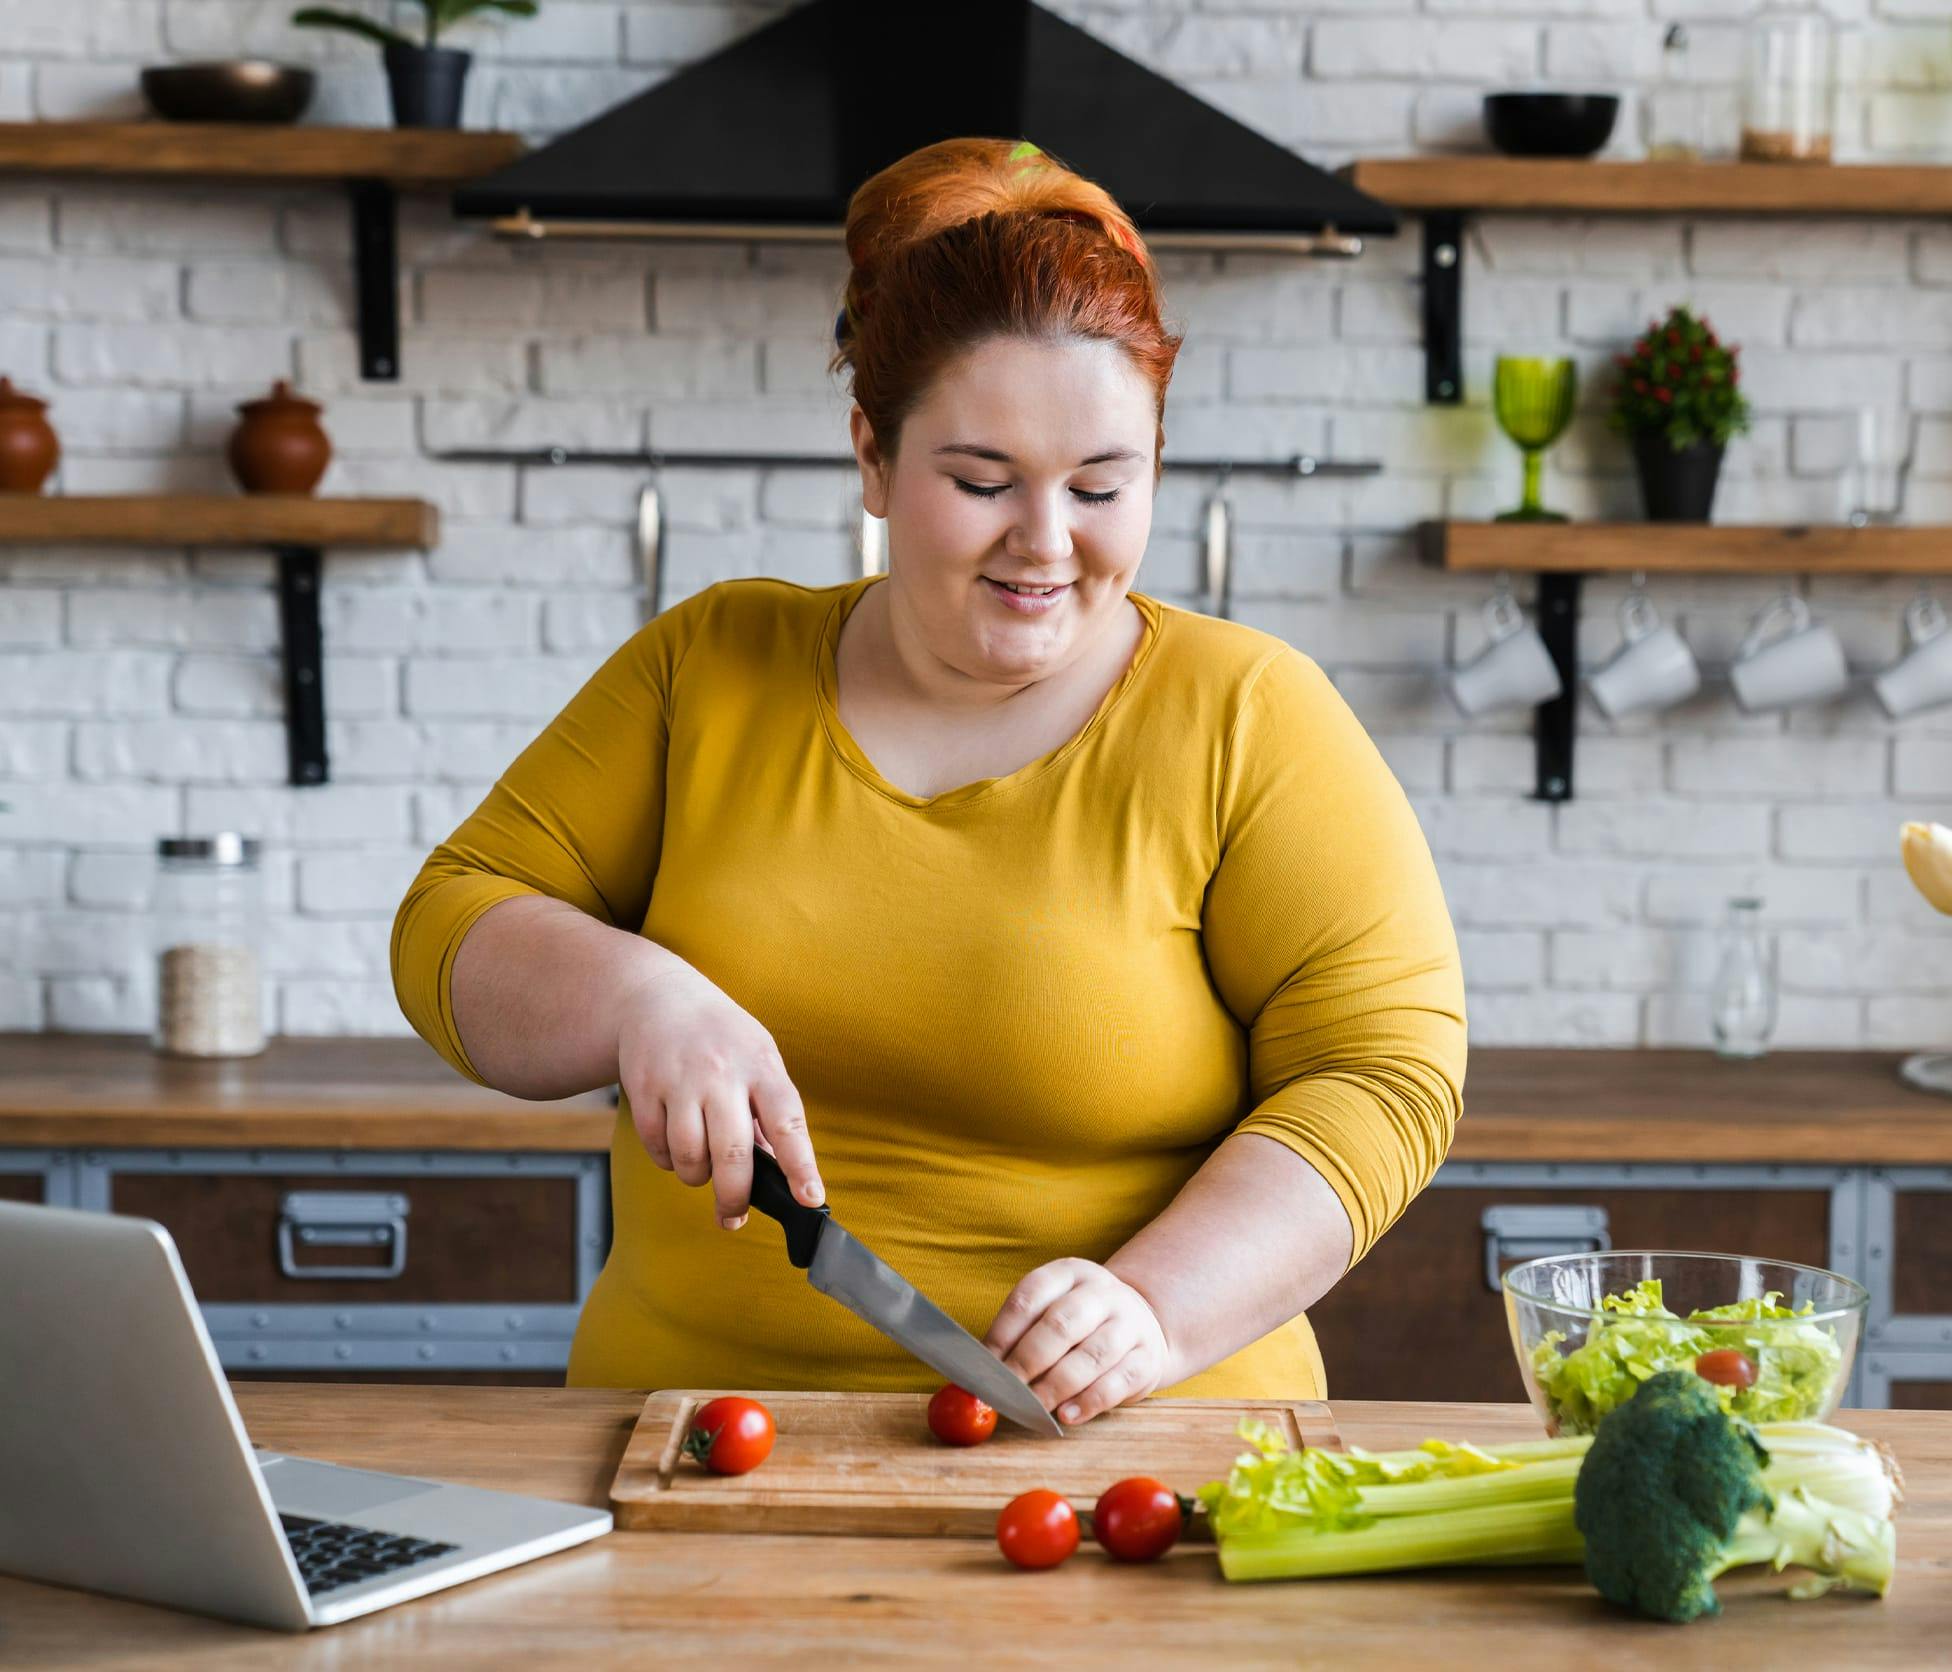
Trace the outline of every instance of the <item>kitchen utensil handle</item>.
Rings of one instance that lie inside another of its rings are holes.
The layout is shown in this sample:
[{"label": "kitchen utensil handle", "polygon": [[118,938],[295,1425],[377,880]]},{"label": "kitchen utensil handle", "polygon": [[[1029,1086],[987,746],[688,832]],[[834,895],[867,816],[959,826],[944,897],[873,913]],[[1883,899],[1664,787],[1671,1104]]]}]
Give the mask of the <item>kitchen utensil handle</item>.
[{"label": "kitchen utensil handle", "polygon": [[752,1156],[753,1176],[750,1198],[751,1206],[778,1221],[784,1229],[789,1257],[795,1267],[805,1270],[810,1264],[817,1247],[822,1227],[831,1216],[825,1204],[816,1208],[804,1206],[795,1199],[785,1174],[773,1156],[755,1146]]}]

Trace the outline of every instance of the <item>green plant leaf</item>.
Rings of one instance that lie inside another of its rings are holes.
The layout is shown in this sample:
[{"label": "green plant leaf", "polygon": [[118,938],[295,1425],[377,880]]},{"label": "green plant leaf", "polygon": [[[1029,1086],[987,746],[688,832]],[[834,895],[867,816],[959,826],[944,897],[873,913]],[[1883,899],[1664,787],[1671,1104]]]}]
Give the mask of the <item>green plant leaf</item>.
[{"label": "green plant leaf", "polygon": [[431,0],[431,7],[443,27],[457,23],[479,11],[492,10],[519,16],[534,16],[537,10],[536,0]]},{"label": "green plant leaf", "polygon": [[390,45],[410,46],[416,44],[405,35],[364,16],[323,7],[305,7],[294,13],[290,21],[296,26],[337,30],[363,37],[383,46]]}]

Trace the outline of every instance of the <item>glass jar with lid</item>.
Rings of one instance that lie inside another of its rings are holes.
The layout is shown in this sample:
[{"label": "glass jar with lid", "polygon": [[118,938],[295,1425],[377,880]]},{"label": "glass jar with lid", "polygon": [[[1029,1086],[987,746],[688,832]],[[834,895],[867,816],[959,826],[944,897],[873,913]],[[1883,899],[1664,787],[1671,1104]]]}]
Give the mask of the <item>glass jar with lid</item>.
[{"label": "glass jar with lid", "polygon": [[1717,1054],[1733,1058],[1754,1058],[1765,1053],[1777,1019],[1777,986],[1771,948],[1761,928],[1762,899],[1747,896],[1729,899],[1721,939],[1721,955],[1711,994],[1711,1024]]},{"label": "glass jar with lid", "polygon": [[164,838],[158,844],[158,875],[153,910],[158,1006],[153,1042],[162,1053],[192,1057],[238,1057],[256,1055],[265,1048],[260,973],[264,915],[259,841],[231,831],[208,836]]},{"label": "glass jar with lid", "polygon": [[1831,162],[1836,80],[1834,30],[1829,18],[1818,11],[1769,12],[1750,24],[1740,154],[1744,161]]},{"label": "glass jar with lid", "polygon": [[1660,81],[1648,106],[1648,162],[1697,162],[1703,157],[1705,142],[1702,95],[1690,66],[1691,41],[1684,23],[1674,23],[1666,30],[1662,47]]}]

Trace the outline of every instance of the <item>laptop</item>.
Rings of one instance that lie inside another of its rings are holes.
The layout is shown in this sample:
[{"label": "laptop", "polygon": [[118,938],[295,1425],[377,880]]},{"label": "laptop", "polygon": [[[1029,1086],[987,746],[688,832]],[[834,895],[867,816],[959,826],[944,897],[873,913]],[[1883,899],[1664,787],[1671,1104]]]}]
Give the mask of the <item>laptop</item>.
[{"label": "laptop", "polygon": [[608,1511],[253,1451],[168,1231],[146,1219],[0,1201],[0,1572],[293,1631],[338,1623],[595,1538],[612,1528]]}]

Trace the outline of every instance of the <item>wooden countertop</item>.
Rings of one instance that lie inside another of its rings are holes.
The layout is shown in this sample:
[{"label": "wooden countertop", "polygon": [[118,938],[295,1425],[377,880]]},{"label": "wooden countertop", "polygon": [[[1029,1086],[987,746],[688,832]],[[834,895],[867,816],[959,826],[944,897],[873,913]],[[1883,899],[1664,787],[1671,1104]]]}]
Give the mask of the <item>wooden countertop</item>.
[{"label": "wooden countertop", "polygon": [[[1022,1574],[1009,1568],[986,1541],[620,1532],[557,1556],[302,1638],[9,1579],[0,1579],[0,1635],[8,1665],[137,1669],[392,1666],[510,1667],[711,1666],[1100,1666],[1495,1665],[1508,1669],[1830,1666],[1913,1668],[1939,1662],[1952,1631],[1952,1413],[1865,1411],[1841,1420],[1894,1446],[1907,1478],[1896,1583],[1888,1599],[1785,1600],[1783,1576],[1747,1572],[1722,1579],[1723,1616],[1681,1630],[1616,1614],[1592,1593],[1575,1567],[1228,1586],[1207,1549],[1181,1548],[1153,1567],[1117,1566],[1087,1548],[1054,1573]],[[240,1384],[235,1391],[254,1442],[294,1453],[599,1505],[644,1395],[620,1391]],[[1344,1439],[1373,1447],[1405,1446],[1435,1433],[1490,1439],[1538,1432],[1524,1407],[1335,1403]]]},{"label": "wooden countertop", "polygon": [[1725,1060],[1703,1050],[1592,1050],[1503,1048],[1470,1052],[1464,1112],[1451,1153],[1454,1160],[1814,1163],[1833,1165],[1952,1165],[1952,1099],[1917,1090],[1897,1077],[1905,1052],[1782,1050],[1751,1061]]},{"label": "wooden countertop", "polygon": [[468,1082],[418,1038],[277,1038],[260,1057],[216,1061],[177,1059],[156,1054],[145,1037],[112,1035],[0,1034],[0,1146],[237,1147],[567,1151],[607,1151],[615,1113],[606,1092],[544,1103],[519,1099]]},{"label": "wooden countertop", "polygon": [[[417,1039],[277,1039],[261,1057],[212,1064],[160,1057],[143,1039],[125,1036],[0,1034],[0,1147],[133,1146],[599,1151],[608,1147],[614,1115],[606,1093],[534,1104],[472,1085]],[[1728,1062],[1702,1050],[1498,1049],[1473,1051],[1467,1072],[1465,1113],[1450,1156],[1457,1161],[1781,1163],[1952,1165],[1952,1100],[1914,1090],[1896,1076],[1903,1053],[1783,1051],[1749,1062]]]}]

